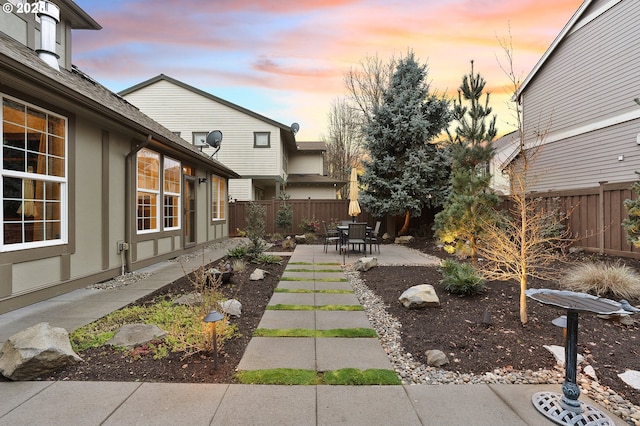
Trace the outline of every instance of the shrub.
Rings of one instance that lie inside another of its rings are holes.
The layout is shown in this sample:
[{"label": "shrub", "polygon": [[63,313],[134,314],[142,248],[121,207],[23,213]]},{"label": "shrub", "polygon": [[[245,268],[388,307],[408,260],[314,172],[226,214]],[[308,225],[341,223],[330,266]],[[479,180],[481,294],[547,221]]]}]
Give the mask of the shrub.
[{"label": "shrub", "polygon": [[453,294],[472,295],[482,293],[486,281],[473,267],[470,263],[463,263],[447,259],[441,263],[439,270],[444,278],[440,281],[446,290]]},{"label": "shrub", "polygon": [[226,252],[229,257],[240,259],[246,256],[248,252],[248,248],[246,245],[242,244],[230,249]]},{"label": "shrub", "polygon": [[245,261],[242,259],[235,259],[232,261],[232,265],[233,271],[240,272],[244,271],[245,270],[247,265]]},{"label": "shrub", "polygon": [[597,296],[609,295],[621,298],[635,298],[640,297],[640,275],[634,270],[618,261],[610,265],[603,262],[589,262],[580,264],[570,269],[560,282],[561,287],[573,291],[593,294]]},{"label": "shrub", "polygon": [[306,218],[303,218],[300,227],[303,231],[305,233],[316,233],[320,230],[322,225],[320,220],[314,218],[310,219]]},{"label": "shrub", "polygon": [[270,235],[268,239],[270,242],[274,243],[282,241],[284,238],[282,234],[278,233],[273,233],[275,234]]},{"label": "shrub", "polygon": [[283,192],[280,196],[281,200],[276,215],[275,223],[277,227],[282,229],[286,231],[291,227],[293,220],[293,208],[291,204],[287,203],[290,197],[289,195]]},{"label": "shrub", "polygon": [[305,242],[309,243],[313,243],[317,240],[316,235],[317,234],[308,232],[306,233],[305,234]]},{"label": "shrub", "polygon": [[263,206],[250,201],[247,211],[247,236],[250,240],[249,253],[251,255],[256,256],[263,252],[266,248],[266,245],[264,241],[265,229],[266,208]]},{"label": "shrub", "polygon": [[282,242],[282,248],[285,249],[295,249],[296,245],[296,242],[294,238],[288,237]]}]

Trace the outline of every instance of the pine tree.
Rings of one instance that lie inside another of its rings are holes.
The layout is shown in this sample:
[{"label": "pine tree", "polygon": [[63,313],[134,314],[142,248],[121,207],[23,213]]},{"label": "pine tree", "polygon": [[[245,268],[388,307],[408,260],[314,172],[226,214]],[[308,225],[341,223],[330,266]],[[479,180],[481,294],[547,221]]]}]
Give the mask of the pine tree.
[{"label": "pine tree", "polygon": [[454,101],[453,115],[458,124],[453,137],[448,131],[451,147],[451,190],[444,205],[444,209],[436,215],[434,229],[438,238],[449,252],[463,252],[467,246],[473,263],[476,263],[478,239],[482,236],[483,224],[490,220],[494,208],[500,200],[490,188],[491,176],[488,172],[488,165],[494,154],[494,150],[491,142],[496,134],[496,115],[491,118],[487,126],[486,122],[493,110],[489,107],[489,93],[485,97],[484,106],[481,102],[486,82],[479,74],[474,74],[473,60],[471,62],[471,72],[463,77],[463,81],[458,91],[458,99]]},{"label": "pine tree", "polygon": [[410,216],[419,216],[423,208],[440,205],[446,196],[448,176],[447,154],[431,141],[448,126],[450,116],[449,105],[447,101],[429,93],[429,86],[426,82],[426,65],[419,65],[411,51],[407,57],[399,61],[388,88],[383,93],[381,105],[374,107],[372,118],[365,127],[366,137],[365,143],[370,159],[363,162],[365,171],[361,179],[362,190],[360,200],[367,211],[379,218],[386,214],[405,215],[405,223],[399,234],[407,233]]}]

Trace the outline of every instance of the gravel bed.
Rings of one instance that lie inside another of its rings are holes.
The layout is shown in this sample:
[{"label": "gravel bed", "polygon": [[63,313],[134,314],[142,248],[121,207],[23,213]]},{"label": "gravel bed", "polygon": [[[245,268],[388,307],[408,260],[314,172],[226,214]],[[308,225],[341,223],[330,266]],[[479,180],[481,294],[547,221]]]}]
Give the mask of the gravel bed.
[{"label": "gravel bed", "polygon": [[[543,369],[536,371],[529,370],[523,371],[518,371],[510,369],[498,369],[482,374],[463,374],[428,366],[414,360],[412,354],[405,351],[401,342],[401,323],[387,312],[383,301],[369,289],[356,271],[347,270],[346,274],[373,327],[378,334],[382,345],[403,384],[430,384],[434,385],[449,384],[562,384],[564,380],[564,368],[557,366],[551,370]],[[624,399],[611,389],[598,383],[588,376],[578,371],[577,381],[582,394],[598,402],[623,419],[630,425],[640,426],[640,408]]]}]

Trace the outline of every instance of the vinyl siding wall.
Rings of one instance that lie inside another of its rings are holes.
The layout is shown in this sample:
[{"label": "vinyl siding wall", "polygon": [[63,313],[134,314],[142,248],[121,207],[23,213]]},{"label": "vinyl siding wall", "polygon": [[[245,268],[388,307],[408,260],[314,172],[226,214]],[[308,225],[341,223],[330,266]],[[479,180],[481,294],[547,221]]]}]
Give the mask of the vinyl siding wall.
[{"label": "vinyl siding wall", "polygon": [[[640,60],[640,50],[636,49],[640,36],[640,28],[636,25],[640,18],[640,10],[633,0],[603,1],[593,3],[571,32],[561,42],[522,94],[525,131],[528,144],[536,144],[536,134],[546,134],[543,147],[534,165],[536,181],[532,189],[538,191],[593,187],[602,181],[614,182],[634,180],[634,171],[640,169],[640,146],[635,142],[640,129],[640,107],[632,100],[640,95],[640,80],[637,76],[637,64]],[[624,161],[618,161],[618,155],[624,155]]]},{"label": "vinyl siding wall", "polygon": [[[219,129],[223,134],[222,146],[215,158],[242,176],[282,176],[282,170],[280,129],[277,127],[166,81],[162,80],[126,95],[125,98],[146,114],[172,131],[179,132],[181,137],[192,144],[192,132],[205,132]],[[254,132],[270,132],[270,148],[254,148]],[[211,148],[204,151],[212,153]]]},{"label": "vinyl siding wall", "polygon": [[323,156],[316,153],[312,154],[304,154],[298,153],[289,157],[288,174],[314,174],[323,175]]}]

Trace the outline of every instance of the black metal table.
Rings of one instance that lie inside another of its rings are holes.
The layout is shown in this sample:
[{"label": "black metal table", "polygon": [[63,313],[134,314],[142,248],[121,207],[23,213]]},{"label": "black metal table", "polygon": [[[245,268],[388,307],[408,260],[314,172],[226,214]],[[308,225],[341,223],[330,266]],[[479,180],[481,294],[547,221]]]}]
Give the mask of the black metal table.
[{"label": "black metal table", "polygon": [[565,350],[565,380],[562,386],[563,395],[551,392],[539,392],[533,395],[532,401],[537,410],[550,420],[562,425],[616,425],[605,413],[592,406],[578,400],[580,390],[576,382],[577,362],[578,315],[580,311],[601,314],[630,314],[622,308],[621,304],[612,300],[598,297],[583,293],[545,289],[529,289],[525,291],[526,296],[544,304],[551,305],[567,309],[567,319]]}]

